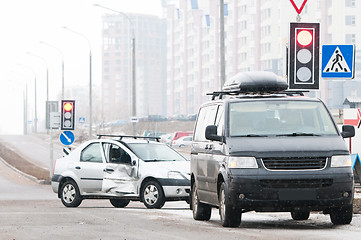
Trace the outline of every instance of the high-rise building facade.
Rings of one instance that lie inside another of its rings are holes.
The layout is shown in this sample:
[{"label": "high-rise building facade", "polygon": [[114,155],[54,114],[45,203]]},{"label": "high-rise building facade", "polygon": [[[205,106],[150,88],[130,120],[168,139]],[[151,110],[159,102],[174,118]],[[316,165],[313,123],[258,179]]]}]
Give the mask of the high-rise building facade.
[{"label": "high-rise building facade", "polygon": [[128,18],[120,14],[112,14],[103,16],[103,27],[102,92],[103,122],[123,121],[128,122],[132,114],[132,38],[135,38],[135,52],[136,98],[136,116],[141,117],[151,115],[166,115],[166,27],[165,20],[155,16],[127,14]]},{"label": "high-rise building facade", "polygon": [[[205,93],[221,90],[220,69],[220,21],[219,0],[178,0],[167,5],[167,85],[168,115],[184,115],[196,113],[199,105],[210,98]],[[226,80],[241,71],[271,71],[283,76],[287,75],[287,49],[289,34],[289,22],[296,22],[297,14],[290,1],[278,0],[224,0],[225,30],[225,52]],[[321,22],[321,44],[361,44],[360,34],[356,27],[361,25],[361,4],[355,0],[316,0],[308,1],[300,15],[302,22]],[[330,87],[335,81],[338,87],[340,82],[354,82],[360,80],[361,75],[357,71],[361,66],[361,59],[356,56],[356,78],[352,80],[332,80],[320,79],[320,90],[313,94],[322,97],[332,107],[342,107],[342,101],[338,96],[336,101],[333,96],[338,94]],[[349,94],[346,90],[341,89],[343,98]],[[361,97],[361,88],[359,93],[354,91],[353,95]]]}]

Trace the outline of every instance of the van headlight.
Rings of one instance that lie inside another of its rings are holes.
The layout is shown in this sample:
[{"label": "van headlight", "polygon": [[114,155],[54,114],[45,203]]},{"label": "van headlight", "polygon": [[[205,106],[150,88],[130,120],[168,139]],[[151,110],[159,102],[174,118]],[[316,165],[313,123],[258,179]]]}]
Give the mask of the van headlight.
[{"label": "van headlight", "polygon": [[174,171],[169,171],[168,174],[168,178],[175,179],[184,179],[184,177],[180,172]]},{"label": "van headlight", "polygon": [[331,159],[331,167],[351,167],[351,156],[349,155],[338,155],[336,156],[332,156]]},{"label": "van headlight", "polygon": [[258,165],[255,157],[229,157],[228,160],[228,168],[258,168]]}]

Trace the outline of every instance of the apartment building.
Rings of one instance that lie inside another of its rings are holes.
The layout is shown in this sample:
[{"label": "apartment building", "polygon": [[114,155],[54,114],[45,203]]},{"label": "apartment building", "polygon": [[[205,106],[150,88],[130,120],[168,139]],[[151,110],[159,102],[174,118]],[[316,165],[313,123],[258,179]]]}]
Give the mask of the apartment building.
[{"label": "apartment building", "polygon": [[127,14],[128,18],[120,14],[108,14],[103,17],[103,22],[102,83],[102,122],[129,122],[132,112],[132,38],[135,38],[135,54],[136,96],[136,116],[141,117],[151,115],[166,115],[166,27],[165,20],[155,16],[132,14]]},{"label": "apartment building", "polygon": [[[180,0],[176,1],[170,1],[167,5],[167,86],[167,111],[168,115],[184,115],[196,113],[199,105],[210,98],[205,93],[221,89],[220,70],[220,47],[219,0]],[[289,35],[289,22],[296,22],[297,14],[290,1],[278,0],[224,0],[226,79],[241,71],[271,71],[286,77],[287,60],[287,47]],[[354,0],[316,0],[308,1],[300,16],[302,22],[321,22],[321,44],[352,44],[361,45],[356,26],[361,26],[361,4]],[[357,72],[361,65],[361,58],[356,56],[356,78],[352,80],[330,80],[320,79],[320,90],[310,94],[323,98],[331,108],[343,108],[343,100],[350,94],[361,97],[361,88],[355,87],[352,94],[346,85],[359,86],[355,83],[360,80],[361,71]]]}]

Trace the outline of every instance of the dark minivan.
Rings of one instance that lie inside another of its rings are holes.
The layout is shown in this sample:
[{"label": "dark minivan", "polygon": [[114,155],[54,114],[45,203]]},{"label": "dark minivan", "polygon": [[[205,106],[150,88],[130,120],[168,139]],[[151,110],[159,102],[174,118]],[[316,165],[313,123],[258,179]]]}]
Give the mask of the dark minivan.
[{"label": "dark minivan", "polygon": [[212,92],[212,101],[202,105],[199,111],[195,128],[191,152],[191,206],[195,220],[210,220],[212,207],[218,207],[222,225],[226,227],[236,227],[240,225],[242,213],[250,211],[265,212],[289,212],[294,220],[308,220],[311,211],[321,211],[325,214],[329,214],[333,224],[349,224],[352,220],[354,188],[353,175],[350,156],[344,138],[353,137],[355,133],[353,126],[344,125],[341,133],[325,105],[320,99],[305,97],[302,91],[287,91],[288,85],[284,79],[270,72],[249,72],[238,74],[226,82],[222,92]]}]

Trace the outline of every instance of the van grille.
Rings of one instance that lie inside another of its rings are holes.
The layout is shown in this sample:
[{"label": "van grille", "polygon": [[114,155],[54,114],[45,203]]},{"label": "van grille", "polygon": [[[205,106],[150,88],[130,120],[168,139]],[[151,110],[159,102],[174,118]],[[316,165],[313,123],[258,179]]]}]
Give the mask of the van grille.
[{"label": "van grille", "polygon": [[332,185],[333,181],[332,179],[303,179],[293,180],[287,179],[284,179],[280,180],[261,180],[261,186],[265,188],[319,188],[328,187]]},{"label": "van grille", "polygon": [[325,157],[316,157],[300,158],[281,157],[277,158],[263,158],[262,161],[266,169],[273,170],[319,170],[325,168],[327,162],[327,158]]}]

